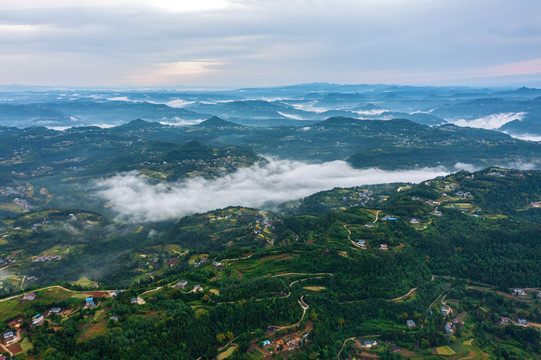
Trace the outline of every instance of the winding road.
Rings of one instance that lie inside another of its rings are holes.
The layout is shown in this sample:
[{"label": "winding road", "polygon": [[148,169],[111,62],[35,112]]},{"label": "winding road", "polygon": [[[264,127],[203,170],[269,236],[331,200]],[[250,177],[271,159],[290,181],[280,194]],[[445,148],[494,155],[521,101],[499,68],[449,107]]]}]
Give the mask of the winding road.
[{"label": "winding road", "polygon": [[378,220],[378,217],[381,210],[378,210],[376,213],[376,218],[373,223],[375,224]]},{"label": "winding road", "polygon": [[390,302],[394,301],[398,301],[408,296],[413,293],[413,292],[417,290],[417,288],[413,288],[409,290],[408,293],[405,294],[396,298],[392,299],[385,300]]}]

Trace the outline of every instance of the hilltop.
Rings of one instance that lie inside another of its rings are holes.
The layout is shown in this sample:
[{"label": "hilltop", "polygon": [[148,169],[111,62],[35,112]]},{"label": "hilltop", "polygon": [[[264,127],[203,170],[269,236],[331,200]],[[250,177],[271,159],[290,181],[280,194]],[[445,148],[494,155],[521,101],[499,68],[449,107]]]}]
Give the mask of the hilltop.
[{"label": "hilltop", "polygon": [[241,127],[242,128],[244,126],[228,121],[224,120],[216,116],[214,116],[210,118],[197,125],[198,126],[202,127],[221,128]]}]

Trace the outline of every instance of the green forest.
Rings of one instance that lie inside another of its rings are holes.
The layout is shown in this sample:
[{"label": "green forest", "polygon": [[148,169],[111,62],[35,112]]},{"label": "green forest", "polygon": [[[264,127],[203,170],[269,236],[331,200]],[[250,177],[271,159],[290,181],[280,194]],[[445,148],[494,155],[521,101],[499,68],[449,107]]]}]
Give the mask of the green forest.
[{"label": "green forest", "polygon": [[[239,207],[231,207],[185,217],[175,222],[133,225],[121,224],[103,214],[82,210],[42,210],[3,218],[1,256],[11,275],[5,278],[0,313],[4,333],[14,333],[18,341],[3,345],[4,353],[15,358],[51,359],[347,359],[367,357],[433,359],[483,358],[500,359],[538,359],[541,355],[541,305],[540,224],[541,172],[489,168],[473,173],[464,171],[416,184],[402,184],[329,190],[281,207],[275,212]],[[212,150],[192,143],[197,153]]]}]

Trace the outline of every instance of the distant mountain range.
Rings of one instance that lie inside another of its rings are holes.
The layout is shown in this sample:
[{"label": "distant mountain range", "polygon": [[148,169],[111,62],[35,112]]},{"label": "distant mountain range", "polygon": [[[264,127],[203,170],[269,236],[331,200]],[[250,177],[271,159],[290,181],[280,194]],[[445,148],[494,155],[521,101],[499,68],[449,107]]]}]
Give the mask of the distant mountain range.
[{"label": "distant mountain range", "polygon": [[148,121],[180,126],[193,125],[215,116],[234,123],[247,126],[301,126],[338,116],[369,120],[407,119],[421,124],[433,126],[450,123],[461,126],[498,130],[515,136],[529,135],[541,137],[541,89],[521,87],[517,89],[450,87],[423,87],[384,85],[347,85],[315,83],[290,86],[212,91],[106,91],[38,89],[34,90],[20,89],[0,93],[0,125],[17,127],[44,126],[59,129],[77,126],[96,125],[102,127],[117,126],[138,118]]}]

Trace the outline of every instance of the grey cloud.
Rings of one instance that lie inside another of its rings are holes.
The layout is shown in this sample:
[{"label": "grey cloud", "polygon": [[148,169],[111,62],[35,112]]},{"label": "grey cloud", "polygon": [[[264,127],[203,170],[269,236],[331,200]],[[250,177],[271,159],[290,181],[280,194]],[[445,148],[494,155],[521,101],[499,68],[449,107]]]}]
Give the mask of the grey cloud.
[{"label": "grey cloud", "polygon": [[107,202],[118,215],[119,219],[132,222],[153,221],[178,218],[182,216],[229,206],[245,206],[259,208],[269,208],[279,203],[304,197],[319,191],[339,187],[347,187],[370,184],[396,182],[417,182],[449,173],[445,168],[430,168],[402,171],[386,171],[378,169],[369,169],[361,170],[353,168],[343,161],[336,161],[319,164],[309,164],[297,161],[281,160],[272,160],[266,165],[244,168],[218,179],[193,178],[175,183],[153,182],[134,172],[119,175],[100,181],[96,194]]},{"label": "grey cloud", "polygon": [[[142,2],[130,5],[111,0],[116,6],[85,6],[41,9],[38,2],[34,9],[0,11],[0,24],[20,24],[45,25],[41,31],[0,37],[0,52],[5,55],[16,54],[33,54],[32,61],[24,64],[25,71],[13,71],[22,66],[15,60],[4,60],[0,64],[6,70],[3,82],[32,83],[38,75],[53,85],[74,79],[79,82],[99,81],[106,85],[125,81],[129,76],[161,63],[213,59],[223,63],[219,72],[188,79],[180,77],[171,80],[179,82],[189,81],[194,85],[259,85],[315,81],[348,82],[394,82],[403,75],[427,72],[435,79],[441,71],[463,71],[538,58],[541,45],[541,26],[536,15],[541,12],[541,2],[529,0],[505,1],[472,1],[414,0],[406,2],[397,0],[367,1],[310,1],[304,0],[267,2],[248,0],[231,1],[234,6],[220,10],[189,13],[169,12],[144,6]],[[61,62],[45,77],[39,65],[42,59],[64,57],[77,60]],[[80,75],[81,69],[93,72],[85,78]],[[109,67],[109,74],[99,75]]]}]

